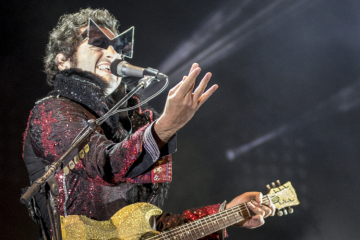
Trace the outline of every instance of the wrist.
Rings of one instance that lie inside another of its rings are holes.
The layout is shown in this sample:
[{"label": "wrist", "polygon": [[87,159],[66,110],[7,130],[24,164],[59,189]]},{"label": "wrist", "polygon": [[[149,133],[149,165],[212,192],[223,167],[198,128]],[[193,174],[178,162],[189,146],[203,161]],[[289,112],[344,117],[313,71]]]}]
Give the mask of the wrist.
[{"label": "wrist", "polygon": [[165,140],[167,139],[164,139],[160,138],[155,129],[155,126],[157,122],[155,122],[151,130],[153,136],[159,149],[160,149],[164,146],[165,146],[167,142]]},{"label": "wrist", "polygon": [[154,131],[159,140],[165,143],[167,143],[174,134],[176,133],[177,129],[178,128],[175,128],[168,123],[171,122],[164,117],[162,116],[155,122],[154,127]]}]

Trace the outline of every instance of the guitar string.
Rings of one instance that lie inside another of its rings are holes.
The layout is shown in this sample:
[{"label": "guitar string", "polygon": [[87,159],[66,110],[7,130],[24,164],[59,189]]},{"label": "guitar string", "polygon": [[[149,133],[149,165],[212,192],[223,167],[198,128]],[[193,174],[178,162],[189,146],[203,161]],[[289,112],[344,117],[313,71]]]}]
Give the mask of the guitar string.
[{"label": "guitar string", "polygon": [[[160,234],[163,236],[157,236],[155,237],[160,237],[160,239],[164,239],[162,237],[168,238],[168,235],[171,234],[171,235],[175,234],[177,235],[179,231],[184,232],[183,230],[185,230],[189,235],[188,231],[191,235],[191,238],[193,238],[193,232],[196,237],[197,237],[198,233],[202,236],[199,237],[202,237],[207,236],[202,233],[207,231],[205,230],[205,226],[209,228],[208,225],[210,219],[213,226],[213,221],[214,217],[216,221],[218,221],[217,217],[220,215],[224,215],[227,214],[228,216],[228,211],[224,212],[220,212],[224,214],[222,214],[216,213],[218,214],[209,215],[208,218],[199,219],[198,221],[195,221],[185,225],[177,227],[177,230],[173,229],[168,232],[164,232]],[[229,219],[230,224],[228,225],[224,222],[224,226],[222,228],[232,225],[235,223],[239,222],[236,217],[236,213],[233,213]],[[240,211],[242,211],[247,210],[247,206],[245,204],[241,204],[234,208],[239,208],[240,206]],[[268,203],[269,199],[265,196],[263,199],[264,204]],[[209,233],[206,233],[207,235],[212,233],[210,230]],[[186,230],[186,226],[190,231]],[[201,228],[205,231],[201,231],[200,228]],[[232,221],[236,221],[233,224]],[[191,225],[195,225],[196,226],[191,226]],[[215,229],[214,225],[213,227]]]},{"label": "guitar string", "polygon": [[[231,212],[229,216],[229,211],[227,211],[221,214],[223,215],[221,219],[223,222],[223,227],[221,227],[218,223],[217,215],[214,215],[206,219],[200,219],[192,224],[190,224],[191,237],[193,237],[192,233],[193,231],[197,238],[199,234],[201,238],[202,237],[203,237],[217,231],[211,231],[209,227],[209,222],[211,221],[212,226],[215,230],[214,223],[214,217],[216,221],[216,222],[219,226],[219,229],[232,225],[235,223],[239,222],[244,219],[242,217],[239,221],[239,215],[238,213],[234,213],[234,208],[231,208],[232,214]],[[245,204],[244,206],[240,206],[240,210],[243,211],[246,209],[246,213],[248,213],[248,210]],[[166,238],[167,238],[169,234],[169,231],[162,235]],[[179,231],[170,231],[171,235],[173,236],[173,232],[175,235]],[[209,232],[206,232],[205,226],[209,229]],[[179,236],[181,236],[185,235],[185,237],[189,237],[184,234],[183,234]],[[229,221],[229,224],[226,223],[225,220]],[[180,228],[179,226],[178,230],[182,230],[181,226]],[[228,216],[228,219],[226,219],[226,216]],[[195,227],[191,226],[195,224]],[[250,216],[248,215],[249,216],[244,216],[246,217]],[[206,234],[203,233],[205,232]]]},{"label": "guitar string", "polygon": [[[196,236],[196,239],[198,239],[198,235],[200,235],[200,237],[203,237],[217,231],[218,230],[216,230],[212,232],[210,230],[207,234],[205,230],[206,235],[201,233],[200,227],[201,229],[202,227],[204,231],[205,229],[204,224],[208,227],[211,218],[211,223],[214,229],[215,229],[214,224],[214,218],[218,225],[218,221],[217,216],[210,215],[208,215],[212,217],[208,219],[200,219],[195,222],[195,221],[185,225],[186,226],[179,226],[177,230],[176,231],[166,232],[161,233],[161,236],[158,237],[158,239],[168,239],[170,233],[172,236],[173,234],[178,235],[180,230],[180,232],[184,232],[183,229],[186,232],[182,234],[180,238],[185,237],[189,240],[189,233],[190,231],[191,239],[195,239],[192,237],[194,237],[192,233]],[[235,215],[229,220],[230,222],[234,220],[238,223],[237,217],[236,219]],[[219,225],[219,229],[224,228],[228,226],[226,223],[223,227],[220,227],[220,225]],[[185,229],[187,225],[189,225],[189,232]],[[195,227],[190,225],[195,224]],[[206,222],[203,221],[205,220]]]},{"label": "guitar string", "polygon": [[[179,231],[185,230],[186,225],[190,225],[187,227],[190,231],[191,236],[193,239],[193,235],[192,232],[194,232],[194,234],[197,238],[198,233],[198,231],[201,237],[207,236],[202,233],[207,231],[205,230],[205,226],[210,230],[208,225],[209,220],[215,218],[217,222],[217,216],[221,214],[212,214],[214,215],[209,215],[208,218],[204,219],[200,219],[197,221],[192,222],[183,226],[179,226],[177,230],[174,229],[168,232],[164,232],[160,234],[163,236],[157,236],[155,237],[160,238],[165,237],[166,239],[170,233],[173,237],[173,234],[177,234]],[[228,220],[230,223],[228,226],[232,225],[235,223],[239,222],[239,221],[236,216],[238,214],[232,213]],[[237,208],[240,207],[240,210],[243,211],[247,208],[246,205],[241,204],[243,205],[238,205]],[[268,198],[264,197],[263,201],[265,204],[270,201],[269,200]],[[224,212],[222,212],[223,214],[222,215],[228,215],[228,211]],[[234,208],[231,208],[231,211],[234,211],[235,206]],[[224,227],[227,227],[227,224],[226,225],[224,221]],[[210,231],[207,235],[213,233]],[[206,231],[201,231],[200,228]],[[212,225],[214,225],[213,222],[212,220]],[[214,230],[216,228],[213,226]],[[187,237],[188,238],[189,237],[185,235],[185,237]],[[191,226],[191,225],[195,225],[196,226]],[[234,221],[234,223],[231,222]]]},{"label": "guitar string", "polygon": [[[155,239],[167,239],[168,235],[173,235],[173,234],[177,235],[185,230],[185,233],[190,231],[191,237],[193,240],[193,236],[192,232],[194,232],[194,234],[197,238],[197,230],[202,236],[201,237],[207,236],[202,234],[201,233],[203,232],[199,229],[202,228],[205,230],[205,225],[209,228],[207,223],[211,222],[213,226],[214,219],[219,225],[218,220],[218,216],[226,214],[228,215],[228,212],[222,211],[224,212],[219,212],[215,214],[210,215],[197,221],[190,222],[189,224],[184,224],[183,226],[179,226],[168,232],[164,232],[159,234],[159,235],[149,238],[148,239],[148,240]],[[236,218],[236,214],[232,212],[231,218],[227,217],[229,218],[230,225],[227,226],[224,221],[224,226],[221,228],[225,228],[234,224],[241,221],[242,220],[238,221]],[[241,214],[244,210],[248,211],[247,207],[244,203],[232,208],[229,209],[240,208]],[[269,200],[269,195],[265,195],[262,199],[263,204],[267,204],[272,200]],[[234,221],[236,222],[232,223],[231,223],[231,219],[236,220]],[[208,231],[211,232],[206,234],[208,235],[214,232]],[[191,224],[195,225],[196,226],[191,226]],[[274,197],[270,195],[270,198]],[[213,228],[215,229],[214,225]],[[188,228],[188,230],[185,229]]]},{"label": "guitar string", "polygon": [[[190,228],[190,232],[191,231],[193,231],[197,238],[198,233],[201,235],[200,238],[217,231],[210,231],[209,226],[208,227],[210,221],[208,220],[211,220],[212,225],[214,229],[215,229],[213,221],[214,216],[218,222],[217,217],[220,214],[212,214],[214,215],[209,215],[208,218],[204,218],[197,221],[191,222],[196,225],[194,227],[189,224]],[[230,224],[227,224],[224,222],[224,227],[226,227],[234,224],[235,223],[239,222],[244,219],[238,220],[239,215],[238,217],[235,216],[239,214],[237,214],[233,212],[235,207],[230,209],[233,213],[229,216],[229,211],[223,212],[222,216],[223,215],[227,215],[229,219],[228,220]],[[167,237],[171,233],[172,236],[173,232],[175,234],[180,230],[181,230],[182,226],[179,226],[176,232],[174,228],[171,232],[163,232],[161,237]],[[247,209],[246,205],[241,206],[240,204],[240,210],[242,211],[247,210]],[[270,199],[266,198],[262,201],[266,204],[268,200]],[[205,226],[209,229],[209,233],[206,233]],[[205,231],[206,235],[202,233]],[[201,227],[204,231],[200,230]],[[220,230],[221,228],[219,224]],[[193,227],[193,229],[191,229],[191,227]],[[223,218],[221,219],[224,221]],[[247,217],[249,216],[244,216]],[[192,236],[192,232],[191,233]]]},{"label": "guitar string", "polygon": [[[205,224],[202,220],[198,220],[203,222],[199,223],[201,224],[196,224],[195,226],[191,226],[196,223],[191,222],[188,228],[190,228],[188,230],[183,227],[181,227],[175,232],[170,232],[170,233],[166,232],[158,238],[161,239],[167,239],[169,238],[169,234],[171,233],[171,236],[173,236],[173,234],[177,235],[174,239],[179,238],[183,239],[184,238],[189,239],[190,236],[192,240],[193,239],[194,239],[193,233],[196,237],[195,239],[202,237],[203,237],[212,233],[212,232],[216,232],[216,230],[213,223],[212,224],[212,225],[215,230],[215,231],[212,231],[206,232],[205,228],[204,224],[208,227],[209,223],[207,222],[205,222]],[[185,229],[187,231],[181,231],[181,230]],[[230,221],[234,220],[231,217]],[[201,229],[199,228],[201,228],[205,231],[201,231]],[[179,229],[181,232],[179,234]],[[226,227],[227,225],[223,226]],[[217,218],[216,221],[218,221]]]}]

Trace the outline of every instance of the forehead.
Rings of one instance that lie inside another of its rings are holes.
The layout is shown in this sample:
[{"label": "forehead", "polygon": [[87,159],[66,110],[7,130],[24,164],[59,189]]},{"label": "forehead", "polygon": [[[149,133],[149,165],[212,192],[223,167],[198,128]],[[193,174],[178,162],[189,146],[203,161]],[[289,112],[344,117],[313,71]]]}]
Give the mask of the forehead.
[{"label": "forehead", "polygon": [[[114,33],[112,33],[109,29],[102,27],[99,28],[106,34],[109,39],[113,39],[115,37]],[[89,27],[87,26],[85,26],[81,28],[79,30],[80,34],[81,33]]]}]

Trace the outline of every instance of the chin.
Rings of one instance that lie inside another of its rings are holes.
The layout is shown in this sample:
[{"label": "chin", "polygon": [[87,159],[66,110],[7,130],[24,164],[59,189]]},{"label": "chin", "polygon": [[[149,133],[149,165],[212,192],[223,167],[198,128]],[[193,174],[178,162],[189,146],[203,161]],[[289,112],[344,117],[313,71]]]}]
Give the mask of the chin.
[{"label": "chin", "polygon": [[113,82],[113,79],[110,74],[100,74],[96,73],[96,75],[100,77],[103,81],[109,84],[112,80]]}]

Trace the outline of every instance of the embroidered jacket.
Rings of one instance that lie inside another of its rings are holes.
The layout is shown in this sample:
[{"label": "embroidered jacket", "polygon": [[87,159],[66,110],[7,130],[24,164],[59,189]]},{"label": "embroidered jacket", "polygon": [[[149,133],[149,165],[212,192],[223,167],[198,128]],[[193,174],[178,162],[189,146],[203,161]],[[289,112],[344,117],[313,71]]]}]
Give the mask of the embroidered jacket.
[{"label": "embroidered jacket", "polygon": [[[171,153],[176,152],[176,135],[172,138],[166,146],[159,150],[153,136],[153,127],[155,112],[150,109],[139,108],[126,114],[118,114],[111,117],[92,134],[88,143],[80,153],[62,169],[54,175],[60,187],[59,196],[59,211],[62,216],[73,215],[84,215],[96,220],[107,220],[116,212],[123,207],[136,202],[148,202],[161,206],[172,178]],[[104,82],[94,74],[76,69],[72,69],[61,72],[55,76],[54,89],[47,97],[37,102],[30,114],[27,128],[24,134],[24,160],[28,169],[30,181],[36,181],[44,172],[45,166],[57,160],[65,151],[78,134],[87,124],[87,120],[97,118],[107,112],[124,93],[124,88],[119,88],[118,92],[111,97],[103,96]],[[207,207],[189,210],[177,215],[165,213],[157,217],[157,230],[163,231],[204,216],[218,212],[219,204]],[[44,194],[38,193],[35,197],[39,206],[48,234],[50,227],[50,222],[46,207],[46,199]],[[136,96],[129,100],[129,105],[136,105],[139,100]],[[215,234],[206,238],[211,239],[216,238]]]}]

